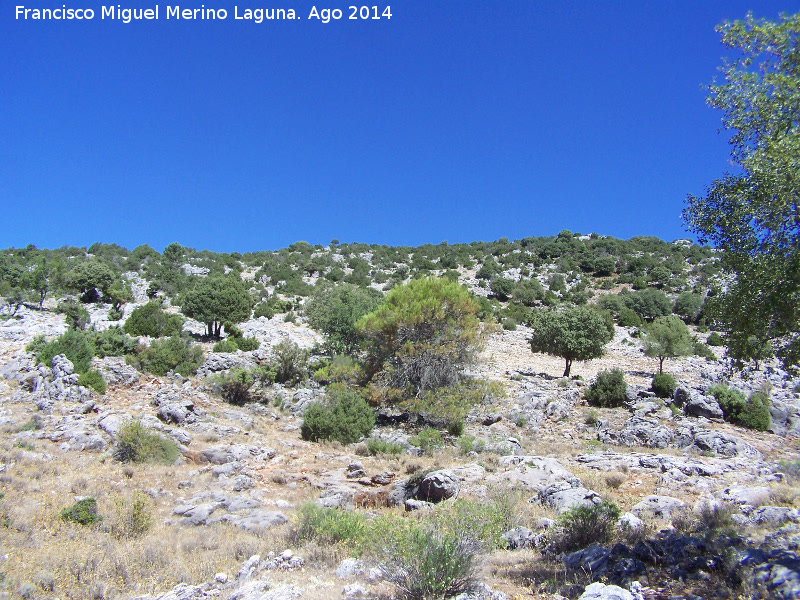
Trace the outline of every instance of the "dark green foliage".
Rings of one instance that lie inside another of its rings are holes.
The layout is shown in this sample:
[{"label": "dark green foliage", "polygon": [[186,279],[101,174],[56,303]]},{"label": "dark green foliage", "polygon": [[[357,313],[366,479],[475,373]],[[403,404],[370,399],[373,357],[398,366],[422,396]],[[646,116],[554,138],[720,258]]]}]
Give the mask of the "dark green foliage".
[{"label": "dark green foliage", "polygon": [[534,316],[531,326],[534,330],[530,340],[532,352],[542,352],[564,358],[566,362],[564,376],[568,378],[573,360],[588,360],[601,357],[604,353],[604,345],[612,339],[603,316],[593,308],[585,307],[573,307],[560,312],[552,311],[541,311]]},{"label": "dark green foliage", "polygon": [[624,304],[642,318],[649,321],[661,316],[671,315],[672,311],[672,303],[669,299],[662,291],[652,288],[647,288],[632,293],[620,294]]},{"label": "dark green foliage", "polygon": [[565,279],[563,275],[559,273],[554,273],[548,280],[548,287],[550,291],[555,292],[561,292],[566,290],[566,284]]},{"label": "dark green foliage", "polygon": [[178,315],[165,312],[159,302],[153,301],[134,309],[126,321],[123,328],[125,332],[131,335],[140,335],[154,338],[176,336],[180,335],[184,320]]},{"label": "dark green foliage", "polygon": [[591,506],[574,505],[559,517],[559,523],[562,528],[562,533],[553,541],[559,552],[570,552],[579,550],[592,545],[604,545],[610,541],[620,514],[620,509],[612,502],[605,501]]},{"label": "dark green foliage", "polygon": [[693,351],[694,355],[699,356],[711,361],[716,361],[717,357],[711,348],[706,344],[698,340],[694,340],[693,345]]},{"label": "dark green foliage", "polygon": [[173,464],[179,455],[177,446],[173,441],[158,434],[147,428],[138,420],[132,420],[121,427],[117,435],[113,453],[115,459],[121,462]]},{"label": "dark green foliage", "polygon": [[30,352],[35,350],[37,361],[50,367],[53,356],[64,354],[73,364],[75,372],[80,374],[90,370],[91,360],[95,353],[95,349],[89,334],[80,330],[68,330],[62,336],[51,342],[42,345],[42,338],[35,340],[28,346]]},{"label": "dark green foliage", "polygon": [[214,387],[221,397],[231,404],[241,406],[251,401],[250,390],[255,381],[253,375],[246,370],[241,368],[237,369],[232,369],[226,374],[217,375],[213,380]]},{"label": "dark green foliage", "polygon": [[238,323],[246,320],[250,317],[251,301],[247,288],[244,283],[238,275],[233,274],[225,276],[215,276],[211,275],[198,281],[193,289],[186,293],[182,302],[182,312],[188,316],[206,324],[207,335],[216,337],[220,336],[222,326],[225,322]]},{"label": "dark green foliage", "polygon": [[124,333],[122,328],[116,327],[111,327],[103,331],[97,331],[87,332],[93,343],[95,355],[99,357],[114,356],[123,356],[136,350],[137,344],[137,340],[132,338]]},{"label": "dark green foliage", "polygon": [[507,301],[514,290],[515,286],[515,282],[509,279],[498,277],[499,278],[492,279],[490,283],[490,288],[493,294],[501,301]]},{"label": "dark green foliage", "polygon": [[194,375],[204,359],[202,348],[193,344],[188,340],[178,337],[169,337],[154,340],[149,347],[142,349],[132,360],[137,369],[161,376],[165,375],[171,370],[186,377]]},{"label": "dark green foliage", "polygon": [[276,313],[275,308],[267,302],[260,302],[255,306],[253,314],[253,318],[257,318],[264,317],[267,319],[271,319]]},{"label": "dark green foliage", "polygon": [[702,311],[703,303],[703,296],[690,292],[684,292],[677,297],[673,309],[674,314],[680,316],[687,323],[696,323],[698,320]]},{"label": "dark green foliage", "polygon": [[371,432],[375,423],[374,411],[365,400],[355,393],[337,390],[328,390],[326,402],[314,404],[308,408],[304,414],[301,429],[301,435],[304,440],[314,441],[325,440],[336,440],[344,444],[354,443]]},{"label": "dark green foliage", "polygon": [[75,330],[79,329],[84,330],[90,322],[90,317],[88,311],[79,303],[72,300],[60,303],[57,307],[56,312],[64,314],[69,328]]},{"label": "dark green foliage", "polygon": [[725,342],[723,337],[717,332],[712,332],[709,336],[706,343],[710,346],[714,346],[718,347],[720,346],[724,346]]},{"label": "dark green foliage", "polygon": [[709,388],[708,393],[714,396],[722,409],[725,420],[744,427],[761,431],[768,429],[771,423],[769,398],[761,392],[754,392],[747,400],[742,392],[734,388],[730,388],[720,383]]},{"label": "dark green foliage", "polygon": [[239,350],[244,352],[248,352],[256,350],[260,347],[260,342],[256,338],[250,337],[238,337],[233,339],[234,340]]},{"label": "dark green foliage", "polygon": [[430,427],[426,427],[420,431],[415,435],[410,437],[408,441],[412,445],[417,447],[425,453],[430,454],[443,446],[443,441],[439,431]]},{"label": "dark green foliage", "polygon": [[524,305],[530,307],[534,306],[537,302],[542,300],[545,292],[543,286],[535,279],[520,281],[515,287],[512,294],[512,299],[514,303]]},{"label": "dark green foliage", "polygon": [[594,275],[600,277],[612,276],[616,268],[616,260],[611,256],[607,256],[605,257],[601,257],[594,261]]},{"label": "dark green foliage", "polygon": [[95,302],[107,296],[109,290],[115,281],[116,277],[113,271],[106,265],[98,260],[93,259],[88,261],[78,263],[74,269],[68,274],[68,280],[70,287],[81,293],[81,297],[84,302]]},{"label": "dark green foliage", "polygon": [[106,392],[107,386],[103,377],[97,370],[89,370],[80,374],[78,380],[78,385],[93,389],[99,394],[102,395]]},{"label": "dark green foliage", "polygon": [[641,317],[631,309],[624,306],[619,312],[618,323],[621,327],[638,327],[642,325],[643,321]]},{"label": "dark green foliage", "polygon": [[212,352],[223,353],[232,353],[238,351],[238,346],[236,342],[233,338],[228,338],[216,342],[212,348]]},{"label": "dark green foliage", "polygon": [[601,371],[594,382],[588,386],[585,392],[585,399],[592,405],[602,407],[617,407],[622,406],[626,399],[627,384],[624,380],[624,372],[619,369]]},{"label": "dark green foliage", "polygon": [[673,375],[666,373],[658,373],[654,375],[651,385],[651,391],[661,398],[672,398],[677,388],[677,381]]},{"label": "dark green foliage", "polygon": [[69,507],[63,509],[60,514],[60,518],[65,521],[69,521],[77,523],[84,526],[88,526],[102,521],[102,517],[97,514],[97,502],[95,498],[91,497],[87,497],[77,501]]},{"label": "dark green foliage", "polygon": [[432,600],[451,597],[471,591],[477,584],[478,567],[477,559],[481,551],[481,544],[468,534],[458,534],[441,531],[432,527],[415,527],[383,550],[385,561],[381,571],[383,579],[396,586],[401,597],[407,600]]},{"label": "dark green foliage", "polygon": [[310,326],[326,336],[326,348],[332,352],[342,354],[352,353],[358,349],[362,339],[355,327],[356,322],[363,316],[377,309],[383,301],[383,294],[371,288],[360,288],[347,284],[319,289],[306,304],[304,310]]}]

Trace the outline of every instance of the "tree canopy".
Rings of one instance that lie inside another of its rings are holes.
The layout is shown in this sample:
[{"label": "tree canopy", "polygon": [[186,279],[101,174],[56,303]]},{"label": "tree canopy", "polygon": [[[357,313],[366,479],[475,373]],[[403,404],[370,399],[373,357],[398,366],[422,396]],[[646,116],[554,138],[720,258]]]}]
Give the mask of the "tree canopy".
[{"label": "tree canopy", "polygon": [[237,274],[225,276],[213,275],[199,280],[193,289],[185,294],[181,307],[184,314],[205,324],[209,336],[220,337],[222,325],[226,322],[237,323],[247,320],[250,316],[251,304],[251,299],[246,286]]},{"label": "tree canopy", "polygon": [[659,358],[659,373],[663,373],[663,363],[666,358],[673,358],[690,354],[693,348],[693,344],[689,330],[685,323],[677,316],[671,315],[657,318],[645,329],[644,346],[645,355]]},{"label": "tree canopy", "polygon": [[[755,20],[750,13],[744,20],[724,23],[718,27],[724,43],[738,58],[724,60],[721,70],[724,80],[709,87],[708,104],[723,112],[723,127],[731,133],[731,154],[735,170],[712,182],[704,197],[689,196],[683,216],[690,229],[697,233],[701,242],[711,242],[722,250],[723,267],[734,276],[732,283],[709,303],[709,308],[731,340],[775,340],[786,367],[796,367],[800,361],[800,212],[800,23],[800,14],[781,17],[780,21]],[[748,348],[761,347],[743,342],[732,347],[734,358],[747,358]]]},{"label": "tree canopy", "polygon": [[564,377],[568,377],[574,360],[585,361],[603,356],[605,344],[613,338],[602,315],[597,310],[587,307],[579,306],[560,311],[541,311],[534,316],[532,325],[533,331],[530,341],[532,351],[545,353],[566,359]]},{"label": "tree canopy", "polygon": [[456,384],[464,368],[473,361],[478,342],[479,322],[476,316],[477,306],[464,288],[449,279],[421,278],[393,288],[386,297],[385,303],[375,311],[362,317],[355,326],[367,341],[369,372],[375,374],[382,370],[387,384],[392,387],[402,389],[409,387],[416,394],[432,389]]}]

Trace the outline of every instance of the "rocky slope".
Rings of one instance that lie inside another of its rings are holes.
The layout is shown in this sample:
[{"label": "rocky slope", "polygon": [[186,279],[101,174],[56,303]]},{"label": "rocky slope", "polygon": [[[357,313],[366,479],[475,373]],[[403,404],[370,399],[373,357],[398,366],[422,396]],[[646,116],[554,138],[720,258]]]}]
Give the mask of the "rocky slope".
[{"label": "rocky slope", "polygon": [[[446,448],[424,456],[408,442],[414,428],[397,415],[385,414],[372,436],[404,445],[401,456],[364,456],[363,447],[304,442],[299,431],[303,411],[326,392],[313,382],[294,389],[276,385],[265,392],[268,401],[235,408],[214,395],[205,376],[235,367],[256,365],[276,342],[287,339],[310,348],[320,337],[304,325],[263,318],[241,324],[242,332],[263,342],[259,351],[208,355],[196,378],[155,377],[137,372],[118,358],[94,359],[110,386],[104,396],[79,386],[70,361],[56,356],[50,365],[37,365],[24,346],[37,335],[56,336],[65,330],[63,316],[22,307],[15,318],[0,322],[0,589],[5,597],[74,598],[156,597],[164,599],[388,598],[394,590],[379,579],[379,561],[350,559],[346,548],[294,542],[290,534],[297,509],[306,502],[379,514],[409,515],[460,499],[518,498],[518,524],[506,533],[509,548],[485,556],[477,598],[540,597],[629,598],[800,597],[800,516],[795,501],[800,455],[798,382],[772,364],[743,376],[731,374],[725,363],[690,357],[666,364],[682,385],[674,398],[664,402],[646,390],[657,361],[643,357],[638,340],[620,327],[604,358],[572,367],[587,382],[603,369],[622,367],[629,385],[629,408],[589,410],[582,397],[584,381],[559,379],[561,360],[529,352],[526,328],[489,333],[474,375],[501,382],[507,395],[489,399],[469,414],[465,434],[474,436],[473,450],[464,453],[456,438],[446,437]],[[547,547],[559,514],[576,504],[591,505],[610,499],[622,509],[621,528],[642,533],[614,546],[592,546],[575,553],[555,554]],[[760,433],[725,424],[714,399],[704,394],[709,383],[724,382],[745,390],[770,390],[772,430]],[[125,465],[111,458],[119,429],[132,418],[176,441],[182,454],[173,466]],[[737,527],[725,556],[699,535],[684,533],[677,520],[720,505],[732,510],[731,523]],[[137,492],[145,494],[155,522],[147,536],[116,535]],[[79,498],[96,497],[103,524],[90,529],[62,521],[58,513]],[[97,306],[92,321],[103,326],[106,307]],[[189,332],[201,333],[200,323],[188,323]]]}]

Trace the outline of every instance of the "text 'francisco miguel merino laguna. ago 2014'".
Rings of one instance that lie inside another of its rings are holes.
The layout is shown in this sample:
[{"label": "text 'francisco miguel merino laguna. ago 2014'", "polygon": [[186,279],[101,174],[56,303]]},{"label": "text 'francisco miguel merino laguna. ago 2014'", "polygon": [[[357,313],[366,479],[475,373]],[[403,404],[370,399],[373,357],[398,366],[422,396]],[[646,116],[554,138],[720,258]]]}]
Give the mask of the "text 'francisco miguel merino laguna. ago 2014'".
[{"label": "text 'francisco miguel merino laguna. ago 2014'", "polygon": [[[90,8],[69,8],[65,5],[59,8],[28,8],[21,5],[16,5],[16,20],[93,20],[97,15],[103,20],[114,20],[126,23],[143,20],[160,20],[161,16],[168,20],[226,20],[230,15],[235,20],[248,20],[260,23],[266,20],[294,20],[299,18],[294,9],[276,8],[241,8],[235,5],[231,14],[224,8],[207,8],[203,5],[199,8],[182,8],[178,5],[166,5],[162,10],[158,4],[151,8],[124,8],[120,5],[112,6],[102,6],[96,11]],[[348,6],[346,11],[339,9],[319,8],[313,5],[307,18],[327,23],[332,20],[338,20],[349,14],[348,20],[372,20],[391,19],[391,7],[365,6]]]}]

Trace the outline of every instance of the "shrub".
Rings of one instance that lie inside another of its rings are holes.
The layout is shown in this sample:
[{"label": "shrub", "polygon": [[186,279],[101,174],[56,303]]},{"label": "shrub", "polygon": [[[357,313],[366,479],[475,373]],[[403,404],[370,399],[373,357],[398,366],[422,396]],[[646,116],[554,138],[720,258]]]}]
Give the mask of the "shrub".
[{"label": "shrub", "polygon": [[695,323],[700,316],[703,305],[703,296],[689,292],[684,292],[677,297],[672,311],[677,315],[683,318],[686,323]]},{"label": "shrub", "polygon": [[238,344],[231,338],[227,338],[214,344],[212,351],[218,353],[232,353],[238,351]]},{"label": "shrub", "polygon": [[471,591],[477,584],[478,558],[481,551],[481,545],[470,535],[459,535],[443,532],[433,527],[420,526],[413,528],[383,549],[385,559],[381,567],[381,578],[396,586],[401,596],[409,600],[428,600],[438,598],[447,598]]},{"label": "shrub", "polygon": [[725,420],[744,427],[761,431],[768,429],[771,423],[770,410],[770,403],[767,395],[761,392],[754,392],[747,400],[742,392],[734,388],[729,388],[721,383],[709,388],[708,393],[716,399],[722,409]]},{"label": "shrub", "polygon": [[479,323],[476,317],[477,307],[466,290],[456,283],[446,279],[423,278],[392,288],[381,308],[362,317],[356,324],[356,329],[367,339],[368,359],[368,375],[375,375],[382,371],[383,382],[390,387],[401,389],[409,388],[414,394],[458,383],[465,367],[473,362],[478,345]]},{"label": "shrub", "polygon": [[256,338],[252,337],[238,337],[233,339],[234,340],[239,350],[244,352],[248,352],[256,350],[260,347],[260,342]]},{"label": "shrub", "polygon": [[88,526],[101,521],[102,517],[97,514],[97,502],[95,498],[91,497],[87,497],[79,500],[69,507],[63,509],[60,514],[60,518],[65,521],[69,521],[78,523],[84,526]]},{"label": "shrub", "polygon": [[163,437],[147,428],[139,420],[132,420],[121,427],[117,435],[113,455],[115,459],[121,462],[128,462],[143,463],[150,462],[170,465],[175,462],[179,454],[177,446],[172,440]]},{"label": "shrub", "polygon": [[250,390],[254,383],[254,376],[246,370],[241,368],[234,369],[230,369],[228,373],[215,376],[213,380],[214,389],[225,400],[231,404],[241,406],[251,401]]},{"label": "shrub", "polygon": [[337,286],[325,287],[317,290],[303,309],[311,327],[325,335],[326,339],[325,346],[328,351],[341,354],[351,353],[357,350],[363,338],[356,329],[355,324],[363,316],[377,309],[383,301],[383,294],[371,288],[361,288],[348,284],[342,284]]},{"label": "shrub", "polygon": [[627,307],[623,307],[619,313],[618,320],[618,324],[623,327],[638,327],[642,325],[643,321],[640,316],[631,309]]},{"label": "shrub", "polygon": [[97,371],[93,369],[80,374],[78,380],[78,385],[93,389],[99,394],[102,395],[106,392],[107,386],[103,376]]},{"label": "shrub", "polygon": [[28,351],[35,351],[37,361],[50,366],[53,357],[63,353],[73,364],[74,370],[79,374],[88,371],[91,365],[91,360],[94,355],[95,351],[90,335],[81,330],[68,330],[57,339],[48,343],[43,343],[43,338],[37,338],[27,347]]},{"label": "shrub", "polygon": [[502,324],[503,329],[509,331],[515,331],[518,325],[515,319],[510,317],[503,319]]},{"label": "shrub", "polygon": [[111,526],[111,535],[117,539],[136,538],[148,532],[154,524],[154,518],[150,509],[150,501],[144,493],[136,491],[131,500],[121,500],[117,502],[115,519]]},{"label": "shrub", "polygon": [[264,317],[267,319],[271,319],[276,313],[275,308],[267,302],[260,302],[255,308],[253,314],[253,318],[257,318]]},{"label": "shrub", "polygon": [[562,530],[554,542],[558,552],[569,552],[579,550],[593,544],[602,545],[610,541],[620,514],[620,509],[612,502],[605,501],[591,506],[581,505],[574,505],[560,516],[559,520]]},{"label": "shrub", "polygon": [[447,425],[447,430],[450,435],[456,437],[460,437],[464,432],[465,424],[463,420],[451,420]]},{"label": "shrub", "polygon": [[693,349],[694,355],[702,357],[712,361],[716,361],[717,359],[716,355],[710,347],[706,344],[696,339],[693,344]]},{"label": "shrub", "polygon": [[80,303],[73,300],[59,303],[55,311],[65,315],[67,324],[71,330],[82,330],[86,328],[90,322],[90,317],[88,311]]},{"label": "shrub", "polygon": [[588,386],[585,392],[585,398],[591,405],[602,407],[617,407],[622,406],[626,399],[627,384],[624,380],[624,373],[619,369],[614,369],[609,371],[601,371],[594,382]]},{"label": "shrub", "polygon": [[273,356],[270,362],[270,366],[275,372],[275,382],[282,383],[296,384],[306,379],[308,375],[308,351],[300,349],[296,343],[288,340],[283,340],[272,348]]},{"label": "shrub", "polygon": [[176,336],[180,335],[184,320],[178,315],[165,312],[159,302],[150,302],[133,310],[123,326],[125,332],[131,335],[140,335],[154,338]]},{"label": "shrub", "polygon": [[[663,291],[646,287],[632,293],[621,294],[622,301],[627,307],[631,309],[642,318],[649,321],[661,316],[671,315],[672,311],[672,303]],[[634,287],[636,290],[636,284],[634,281]]]},{"label": "shrub", "polygon": [[366,446],[370,455],[388,454],[393,455],[398,455],[402,454],[404,447],[399,444],[388,442],[381,439],[371,438],[366,441]]},{"label": "shrub", "polygon": [[316,441],[323,440],[336,440],[344,444],[354,443],[371,432],[375,423],[374,411],[363,398],[354,393],[338,390],[329,390],[327,401],[311,405],[305,412],[301,429],[301,435],[304,440]]},{"label": "shrub", "polygon": [[497,277],[499,278],[492,279],[490,283],[490,288],[493,294],[501,301],[507,301],[513,292],[516,285],[514,281],[503,277]]},{"label": "shrub", "polygon": [[722,346],[725,344],[724,338],[717,332],[712,332],[707,339],[707,343],[709,346],[713,346],[717,347]]},{"label": "shrub", "polygon": [[297,510],[295,523],[290,534],[290,539],[295,543],[314,541],[324,545],[338,544],[349,546],[354,546],[359,543],[367,530],[367,519],[359,513],[335,508],[323,508],[312,502],[304,504]]},{"label": "shrub", "polygon": [[476,438],[474,435],[466,435],[459,438],[458,442],[458,446],[462,454],[467,454],[474,451],[478,453],[483,452],[485,446],[485,442]]},{"label": "shrub", "polygon": [[583,422],[587,425],[593,426],[597,424],[599,420],[599,414],[597,410],[591,409],[586,415]]},{"label": "shrub", "polygon": [[671,398],[674,394],[677,388],[677,381],[671,374],[665,373],[658,373],[653,376],[651,387],[651,391],[661,398]]},{"label": "shrub", "polygon": [[99,357],[114,356],[123,356],[135,351],[137,344],[137,340],[132,338],[124,333],[123,329],[116,327],[111,327],[104,331],[93,331],[90,335],[94,348],[95,355]]},{"label": "shrub", "polygon": [[143,348],[132,361],[138,369],[160,376],[166,375],[170,370],[186,377],[195,374],[204,358],[202,349],[185,339],[177,337],[155,339],[148,348]]},{"label": "shrub", "polygon": [[414,436],[411,436],[408,440],[410,444],[419,448],[424,452],[430,454],[435,450],[440,449],[443,445],[442,437],[439,431],[430,427],[426,427]]},{"label": "shrub", "polygon": [[197,282],[194,288],[184,295],[181,307],[184,314],[205,324],[207,336],[220,337],[222,326],[225,322],[237,323],[247,320],[251,313],[251,301],[249,293],[244,283],[237,274],[231,274],[224,276],[212,275]]},{"label": "shrub", "polygon": [[339,382],[354,383],[360,380],[363,376],[363,371],[358,363],[348,356],[344,355],[338,355],[333,357],[332,361],[317,369],[314,373],[313,377],[315,381],[325,384]]}]

